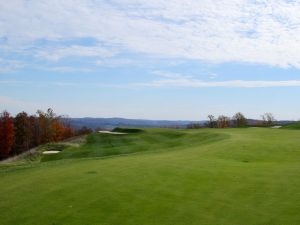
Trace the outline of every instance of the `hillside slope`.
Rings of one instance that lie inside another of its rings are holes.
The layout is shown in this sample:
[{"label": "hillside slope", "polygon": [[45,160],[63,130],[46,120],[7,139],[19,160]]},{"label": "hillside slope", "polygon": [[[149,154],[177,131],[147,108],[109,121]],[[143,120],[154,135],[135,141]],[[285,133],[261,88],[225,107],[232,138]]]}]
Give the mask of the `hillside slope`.
[{"label": "hillside slope", "polygon": [[296,122],[294,123],[293,123],[282,126],[282,129],[289,129],[300,130],[300,122]]}]

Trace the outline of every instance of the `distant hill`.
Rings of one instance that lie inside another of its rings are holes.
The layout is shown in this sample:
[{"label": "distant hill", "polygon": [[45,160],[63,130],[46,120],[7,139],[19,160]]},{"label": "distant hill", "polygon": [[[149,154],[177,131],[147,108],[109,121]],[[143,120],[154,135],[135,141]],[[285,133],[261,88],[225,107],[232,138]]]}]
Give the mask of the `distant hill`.
[{"label": "distant hill", "polygon": [[[261,120],[251,119],[247,119],[247,122],[249,126],[257,126],[258,124],[262,124],[263,121]],[[275,124],[276,125],[283,126],[288,125],[294,123],[295,123],[295,121],[285,120],[278,120],[280,121],[276,121]]]},{"label": "distant hill", "polygon": [[83,126],[94,129],[99,128],[107,129],[111,129],[117,127],[176,127],[183,128],[187,126],[188,124],[193,123],[200,123],[202,124],[206,122],[204,121],[196,121],[180,120],[176,121],[168,120],[152,120],[136,119],[114,118],[71,118],[70,120],[71,126],[75,128],[79,128]]},{"label": "distant hill", "polygon": [[[75,128],[79,128],[85,126],[92,129],[100,128],[103,129],[112,129],[116,127],[156,127],[181,128],[185,128],[189,124],[193,123],[197,123],[203,125],[208,121],[204,120],[200,121],[178,120],[155,120],[137,119],[115,118],[93,118],[87,117],[85,118],[71,118],[70,120],[71,126]],[[252,119],[247,120],[249,126],[255,126],[263,121]],[[276,125],[281,125],[281,126],[289,124],[294,123],[294,121],[287,121],[276,121]]]}]

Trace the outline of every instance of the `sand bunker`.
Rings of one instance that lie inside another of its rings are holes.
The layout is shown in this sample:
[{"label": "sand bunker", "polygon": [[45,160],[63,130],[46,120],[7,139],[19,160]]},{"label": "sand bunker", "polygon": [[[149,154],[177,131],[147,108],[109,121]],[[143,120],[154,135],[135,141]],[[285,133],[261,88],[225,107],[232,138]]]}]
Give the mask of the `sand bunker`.
[{"label": "sand bunker", "polygon": [[98,131],[99,133],[110,134],[120,135],[127,134],[127,133],[116,132],[106,131]]},{"label": "sand bunker", "polygon": [[60,152],[61,151],[44,151],[43,154],[56,154]]},{"label": "sand bunker", "polygon": [[270,127],[276,129],[283,127],[281,126],[272,126],[274,127]]}]

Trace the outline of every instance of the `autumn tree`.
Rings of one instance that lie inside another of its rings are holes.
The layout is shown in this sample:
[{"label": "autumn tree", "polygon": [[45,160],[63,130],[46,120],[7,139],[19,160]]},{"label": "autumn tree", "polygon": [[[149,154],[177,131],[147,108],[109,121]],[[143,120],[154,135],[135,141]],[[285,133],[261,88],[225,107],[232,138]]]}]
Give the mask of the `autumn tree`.
[{"label": "autumn tree", "polygon": [[48,112],[44,112],[40,110],[37,111],[39,124],[40,128],[40,142],[42,143],[46,143],[50,142],[55,141],[55,129],[53,125],[54,123],[57,119],[56,115],[50,107],[47,111]]},{"label": "autumn tree", "polygon": [[52,125],[54,130],[54,141],[60,141],[65,139],[68,138],[72,137],[74,134],[74,132],[72,128],[64,123],[61,119],[56,119],[58,120],[54,120]]},{"label": "autumn tree", "polygon": [[30,120],[29,117],[26,112],[22,112],[18,114],[17,114],[15,118],[14,119],[14,124],[15,140],[13,149],[15,153],[20,153],[29,149],[30,148],[31,138],[32,137],[31,132]]},{"label": "autumn tree", "polygon": [[239,112],[235,114],[232,119],[233,125],[235,127],[245,127],[247,124],[247,120],[245,116],[240,112]]},{"label": "autumn tree", "polygon": [[54,134],[53,141],[60,141],[64,139],[64,129],[63,124],[58,121],[60,120],[55,120],[54,122],[53,120],[52,127]]},{"label": "autumn tree", "polygon": [[9,113],[6,111],[5,111],[0,114],[0,158],[4,158],[8,157],[11,151],[14,141],[14,127],[13,120]]},{"label": "autumn tree", "polygon": [[75,135],[75,131],[72,127],[68,126],[70,127],[65,127],[64,132],[64,136],[63,134],[64,138],[65,139],[75,136],[73,135]]},{"label": "autumn tree", "polygon": [[69,117],[67,116],[61,116],[60,119],[60,124],[61,122],[64,128],[63,135],[63,139],[69,138],[75,135],[75,132],[71,125],[71,121]]},{"label": "autumn tree", "polygon": [[[9,113],[5,111],[0,114],[0,158],[4,158],[8,157],[11,152],[20,153],[38,145],[54,141],[60,141],[71,137],[75,135],[75,131],[70,124],[70,120],[66,117],[61,117],[56,115],[50,107],[46,112],[39,110],[37,111],[37,115],[27,116],[29,115],[25,112],[18,113],[15,118],[12,118]],[[83,128],[80,132],[85,133],[89,133],[93,131],[87,128]]]},{"label": "autumn tree", "polygon": [[39,128],[39,137],[40,143],[46,143],[54,141],[60,141],[67,138],[74,136],[75,133],[73,128],[71,127],[70,123],[70,119],[66,116],[57,116],[51,108],[49,108],[46,113],[40,110],[37,111]]}]

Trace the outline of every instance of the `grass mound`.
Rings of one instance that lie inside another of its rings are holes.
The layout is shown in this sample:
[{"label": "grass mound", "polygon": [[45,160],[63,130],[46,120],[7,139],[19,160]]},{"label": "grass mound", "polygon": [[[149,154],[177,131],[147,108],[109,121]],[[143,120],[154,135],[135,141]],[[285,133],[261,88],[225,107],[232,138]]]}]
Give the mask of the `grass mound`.
[{"label": "grass mound", "polygon": [[50,143],[46,144],[41,147],[42,151],[60,151],[60,152],[67,148],[68,146],[68,145],[61,143]]},{"label": "grass mound", "polygon": [[201,132],[196,134],[191,133],[187,133],[183,131],[160,129],[145,129],[147,130],[136,129],[118,128],[113,132],[132,133],[132,135],[106,135],[95,133],[87,136],[85,143],[79,146],[70,146],[63,149],[63,151],[58,154],[52,155],[46,155],[42,157],[42,161],[48,161],[64,159],[79,158],[84,158],[103,157],[108,156],[129,154],[133,153],[151,151],[161,151],[174,150],[180,148],[188,143],[189,144],[200,145],[211,142],[221,140],[227,137],[225,134],[213,134],[205,132]]},{"label": "grass mound", "polygon": [[140,133],[144,131],[142,129],[130,128],[124,128],[116,127],[118,128],[115,128],[111,131],[115,132],[126,133]]},{"label": "grass mound", "polygon": [[300,130],[300,122],[296,122],[294,123],[285,125],[280,128],[282,129],[289,129]]}]

